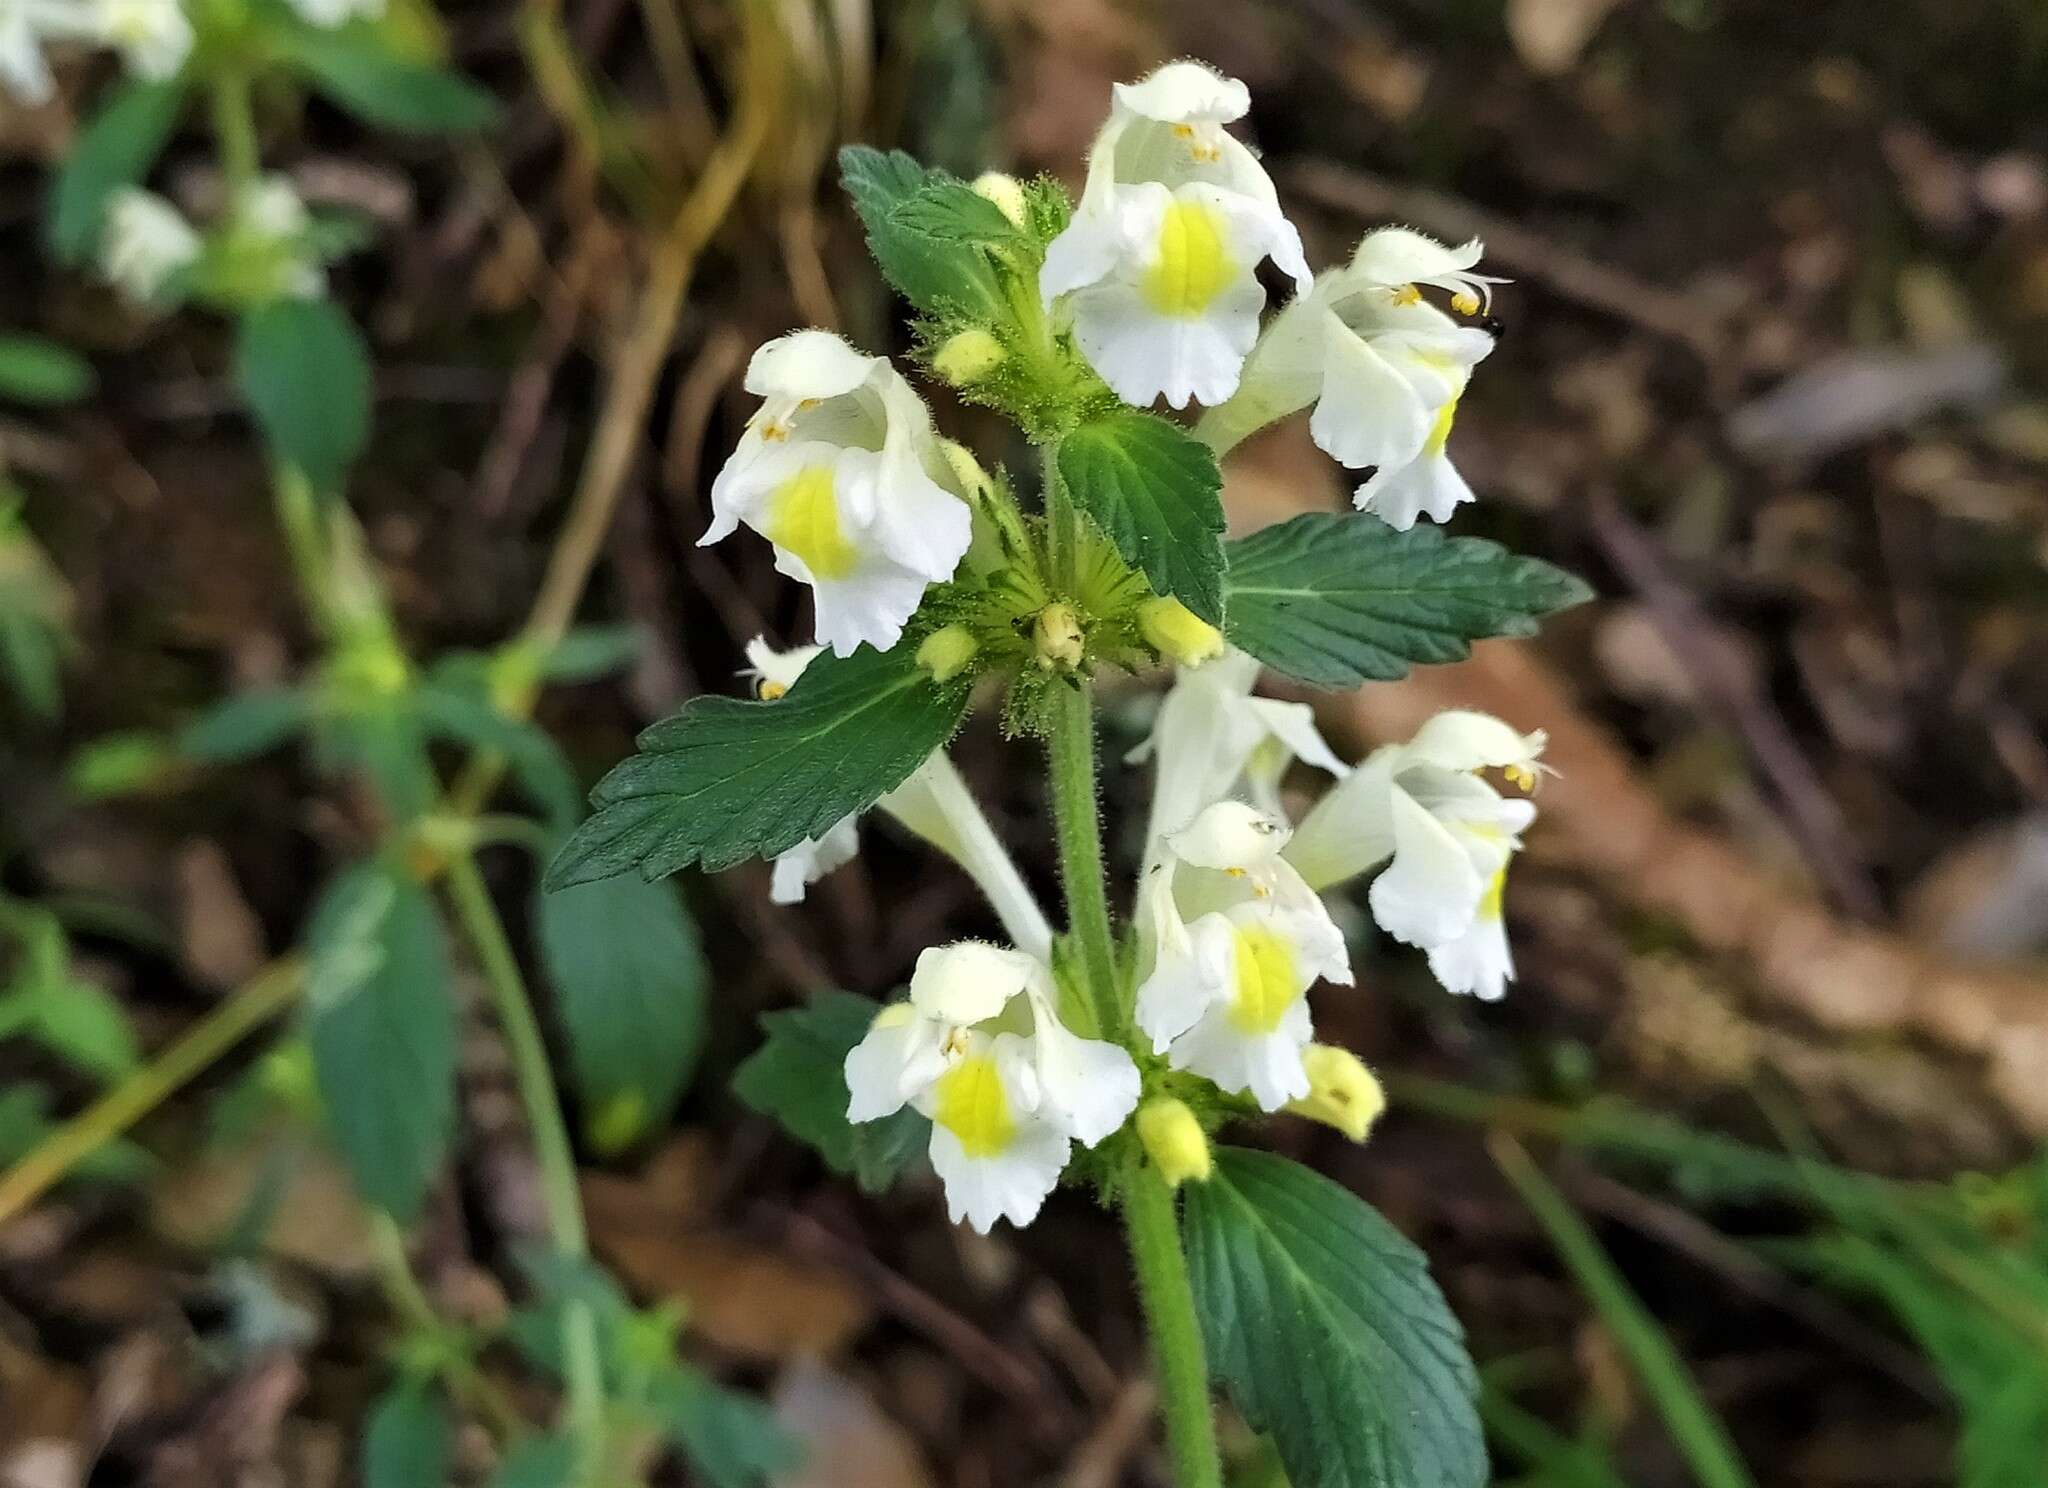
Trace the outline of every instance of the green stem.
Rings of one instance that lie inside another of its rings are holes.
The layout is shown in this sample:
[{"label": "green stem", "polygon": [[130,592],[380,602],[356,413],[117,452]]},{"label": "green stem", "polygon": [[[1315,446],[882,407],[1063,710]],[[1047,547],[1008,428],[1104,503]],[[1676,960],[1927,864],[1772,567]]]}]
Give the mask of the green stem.
[{"label": "green stem", "polygon": [[273,501],[298,586],[321,631],[331,639],[336,627],[331,564],[317,497],[308,479],[293,466],[278,464],[273,473]]},{"label": "green stem", "polygon": [[254,181],[260,172],[260,154],[249,75],[240,65],[226,65],[213,76],[209,98],[213,126],[220,149],[221,166],[231,196]]},{"label": "green stem", "polygon": [[1153,1351],[1175,1488],[1220,1488],[1222,1475],[1209,1388],[1205,1349],[1179,1233],[1174,1194],[1154,1167],[1140,1159],[1129,1164],[1123,1191],[1123,1218]]},{"label": "green stem", "polygon": [[[516,1083],[531,1130],[540,1174],[543,1205],[554,1244],[561,1252],[580,1258],[588,1255],[588,1241],[570,1138],[554,1086],[545,1043],[509,938],[473,856],[458,852],[448,863],[445,879],[456,915],[472,942],[512,1059]],[[587,1304],[572,1304],[563,1313],[563,1334],[566,1392],[565,1423],[579,1444],[577,1484],[593,1483],[604,1456],[604,1396],[594,1316]]]},{"label": "green stem", "polygon": [[1095,1010],[1100,1037],[1121,1043],[1125,1021],[1107,898],[1097,797],[1096,754],[1092,701],[1087,682],[1077,678],[1071,687],[1054,689],[1048,753],[1057,842],[1070,934],[1078,947],[1090,1005]]}]

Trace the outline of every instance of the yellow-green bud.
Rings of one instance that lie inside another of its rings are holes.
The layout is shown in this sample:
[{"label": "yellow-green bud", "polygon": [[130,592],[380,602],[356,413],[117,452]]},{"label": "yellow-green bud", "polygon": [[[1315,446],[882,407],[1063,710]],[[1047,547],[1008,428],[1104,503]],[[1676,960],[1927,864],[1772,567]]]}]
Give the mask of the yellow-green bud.
[{"label": "yellow-green bud", "polygon": [[1355,1142],[1363,1142],[1387,1103],[1380,1083],[1356,1056],[1341,1048],[1317,1043],[1311,1044],[1304,1054],[1304,1066],[1312,1085],[1309,1096],[1288,1104],[1287,1111],[1333,1126]]},{"label": "yellow-green bud", "polygon": [[1146,640],[1167,659],[1181,665],[1195,665],[1220,655],[1224,648],[1224,638],[1218,629],[1198,617],[1175,597],[1154,597],[1140,605],[1138,615],[1140,629]]},{"label": "yellow-green bud", "polygon": [[1176,1188],[1187,1180],[1206,1181],[1214,1170],[1209,1140],[1191,1109],[1178,1098],[1162,1096],[1146,1102],[1137,1113],[1136,1122],[1140,1140],[1150,1160],[1170,1187]]},{"label": "yellow-green bud", "polygon": [[951,680],[966,668],[978,651],[979,644],[975,636],[963,625],[949,624],[934,632],[921,643],[915,655],[917,664],[927,670],[936,682],[943,683]]},{"label": "yellow-green bud", "polygon": [[996,337],[985,329],[971,328],[957,333],[946,340],[932,356],[931,369],[943,380],[956,387],[969,385],[985,377],[1005,360],[1006,352]]},{"label": "yellow-green bud", "polygon": [[972,188],[975,192],[996,205],[1014,226],[1024,227],[1027,213],[1026,198],[1021,184],[1013,177],[1002,172],[990,171],[982,174],[973,181]]},{"label": "yellow-green bud", "polygon": [[586,1118],[585,1135],[592,1148],[601,1155],[614,1156],[628,1148],[644,1131],[648,1114],[647,1098],[638,1090],[629,1089],[615,1092]]},{"label": "yellow-green bud", "polygon": [[1033,627],[1033,641],[1039,664],[1044,670],[1077,669],[1082,662],[1085,649],[1085,636],[1078,613],[1072,604],[1056,601],[1039,611]]},{"label": "yellow-green bud", "polygon": [[939,449],[962,491],[969,499],[978,503],[986,499],[993,486],[993,482],[974,454],[967,446],[951,439],[942,438],[938,440]]}]

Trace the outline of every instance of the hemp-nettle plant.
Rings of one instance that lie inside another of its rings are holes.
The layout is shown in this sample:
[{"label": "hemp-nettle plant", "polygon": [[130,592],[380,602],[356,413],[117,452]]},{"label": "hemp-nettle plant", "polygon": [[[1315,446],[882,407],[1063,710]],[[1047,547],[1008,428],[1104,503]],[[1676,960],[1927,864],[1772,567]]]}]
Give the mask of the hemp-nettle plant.
[{"label": "hemp-nettle plant", "polygon": [[[750,528],[815,599],[816,646],[751,648],[756,697],[701,697],[650,730],[593,792],[594,811],[551,863],[550,886],[772,858],[774,898],[787,903],[858,850],[857,818],[875,806],[958,863],[984,892],[1009,944],[962,942],[924,950],[900,1002],[831,995],[770,1019],[768,1044],[740,1070],[738,1091],[873,1190],[926,1152],[956,1223],[1028,1225],[1062,1183],[1122,1212],[1156,1355],[1171,1458],[1183,1488],[1219,1484],[1211,1378],[1276,1445],[1295,1488],[1465,1488],[1487,1477],[1471,1362],[1421,1254],[1355,1195],[1292,1161],[1215,1141],[1222,1129],[1285,1113],[1365,1139],[1384,1100],[1355,1055],[1315,1039],[1309,995],[1359,997],[1346,941],[1321,894],[1369,874],[1369,911],[1451,991],[1498,999],[1514,971],[1501,915],[1505,875],[1531,819],[1545,736],[1475,712],[1448,712],[1354,766],[1329,748],[1306,705],[1254,695],[1261,668],[1322,688],[1352,687],[1465,656],[1473,638],[1521,634],[1588,591],[1549,565],[1431,527],[1473,496],[1447,454],[1454,410],[1493,337],[1474,322],[1499,280],[1477,271],[1482,245],[1446,246],[1402,227],[1371,232],[1343,266],[1313,276],[1268,175],[1229,127],[1250,107],[1243,84],[1185,60],[1116,90],[1076,205],[1050,180],[958,179],[899,154],[848,148],[842,174],[883,273],[914,309],[915,363],[968,400],[1006,415],[1037,450],[1036,479],[1018,479],[944,437],[900,371],[823,330],[798,330],[759,349],[745,382],[762,403],[714,485],[710,543]],[[944,751],[972,705],[999,697],[1006,732],[1044,741],[1065,902],[1057,933]],[[1107,669],[1174,672],[1142,757],[1155,779],[1140,873],[1113,916],[1098,807],[1093,685]],[[1311,513],[1226,542],[1218,460],[1249,433],[1305,409],[1316,445],[1363,477],[1353,514]],[[1298,824],[1288,819],[1279,783],[1296,761],[1334,782]],[[1294,283],[1293,299],[1262,325],[1266,260]],[[1189,424],[1150,411],[1159,402],[1204,410]]]}]

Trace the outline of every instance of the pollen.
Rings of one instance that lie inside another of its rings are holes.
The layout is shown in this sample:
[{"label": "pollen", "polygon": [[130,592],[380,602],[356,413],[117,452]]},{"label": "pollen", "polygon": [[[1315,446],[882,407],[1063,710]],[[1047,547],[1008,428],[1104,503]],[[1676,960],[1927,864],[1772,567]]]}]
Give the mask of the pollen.
[{"label": "pollen", "polygon": [[769,498],[764,534],[772,543],[799,558],[815,579],[833,580],[847,577],[857,566],[860,554],[844,533],[838,509],[831,466],[812,464],[782,483]]},{"label": "pollen", "polygon": [[1411,283],[1391,290],[1391,298],[1394,305],[1405,307],[1419,303],[1422,297],[1419,287]]},{"label": "pollen", "polygon": [[1008,1148],[1016,1134],[1016,1121],[995,1060],[984,1054],[963,1060],[937,1081],[933,1121],[953,1133],[970,1159],[996,1157]]},{"label": "pollen", "polygon": [[762,439],[767,442],[781,442],[787,439],[790,431],[788,426],[771,418],[762,424],[759,431]]},{"label": "pollen", "polygon": [[1517,764],[1504,767],[1503,774],[1508,781],[1524,792],[1534,792],[1536,780],[1534,773],[1528,766]]},{"label": "pollen", "polygon": [[1206,203],[1176,201],[1167,208],[1160,225],[1155,259],[1142,278],[1139,289],[1148,306],[1159,315],[1174,318],[1196,318],[1205,313],[1233,282],[1238,269],[1229,256],[1226,227],[1221,212]]},{"label": "pollen", "polygon": [[1471,290],[1462,290],[1452,296],[1450,303],[1453,309],[1461,314],[1469,316],[1478,314],[1482,307],[1480,299]]},{"label": "pollen", "polygon": [[788,685],[777,681],[764,680],[759,683],[757,690],[758,698],[765,701],[774,701],[785,695],[789,690]]},{"label": "pollen", "polygon": [[1230,1022],[1241,1032],[1250,1035],[1271,1034],[1301,994],[1294,949],[1290,942],[1270,929],[1256,927],[1236,929],[1236,968],[1234,996],[1229,1011]]}]

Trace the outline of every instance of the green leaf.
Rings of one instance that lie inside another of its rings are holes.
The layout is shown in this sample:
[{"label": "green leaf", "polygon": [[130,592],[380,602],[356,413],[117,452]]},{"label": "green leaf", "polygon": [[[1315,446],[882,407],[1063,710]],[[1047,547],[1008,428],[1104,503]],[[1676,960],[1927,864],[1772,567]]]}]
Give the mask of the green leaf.
[{"label": "green leaf", "polygon": [[1079,426],[1059,443],[1057,471],[1075,503],[1099,524],[1128,564],[1143,571],[1157,593],[1177,598],[1202,619],[1221,626],[1224,613],[1224,566],[1221,476],[1213,452],[1178,426],[1138,410],[1121,410]]},{"label": "green leaf", "polygon": [[1540,560],[1518,556],[1485,539],[1446,536],[1439,527],[1421,523],[1404,533],[1367,514],[1309,513],[1228,543],[1228,635],[1233,642],[1277,670],[1319,686],[1340,688],[1405,676],[1412,664],[1464,660],[1474,638],[1533,635],[1538,617],[1583,602],[1593,593],[1581,580]]},{"label": "green leaf", "polygon": [[576,1087],[584,1104],[587,1132],[599,1150],[616,1151],[667,1119],[695,1069],[705,1034],[705,1001],[709,974],[696,928],[669,885],[624,876],[541,893],[536,914],[538,940],[568,1041]]},{"label": "green leaf", "polygon": [[552,889],[636,870],[650,881],[695,863],[712,872],[752,856],[770,856],[823,833],[898,785],[953,734],[970,698],[967,686],[937,684],[915,663],[913,646],[904,643],[883,654],[865,646],[843,660],[828,653],[817,657],[786,696],[772,701],[700,696],[639,736],[639,753],[613,769],[592,793],[599,810],[578,829],[549,867],[546,883]]},{"label": "green leaf", "polygon": [[908,1108],[877,1122],[853,1124],[845,1118],[850,1098],[844,1075],[845,1056],[866,1034],[879,1008],[872,1000],[836,990],[816,995],[806,1007],[764,1015],[765,1044],[734,1073],[733,1090],[751,1107],[778,1120],[792,1134],[817,1149],[833,1170],[853,1175],[864,1191],[885,1191],[929,1142],[929,1121]]},{"label": "green leaf", "polygon": [[[0,1165],[13,1166],[49,1135],[53,1128],[48,1112],[50,1095],[42,1086],[17,1080],[0,1092]],[[122,1184],[138,1180],[150,1171],[155,1159],[125,1139],[115,1139],[96,1148],[68,1172],[71,1179]]]},{"label": "green leaf", "polygon": [[[958,314],[985,321],[1006,316],[1003,286],[991,260],[979,244],[955,231],[967,212],[954,192],[974,193],[947,172],[928,170],[902,151],[884,153],[865,146],[847,146],[839,154],[842,182],[868,235],[868,245],[888,281],[918,309],[932,315]],[[942,220],[949,227],[937,235],[929,227]]]},{"label": "green leaf", "polygon": [[51,251],[59,262],[74,267],[88,259],[98,246],[104,212],[109,198],[122,188],[136,184],[147,175],[168,142],[182,108],[187,87],[181,78],[158,82],[133,82],[121,87],[75,141],[51,190],[47,229]]},{"label": "green leaf", "polygon": [[285,39],[286,55],[307,74],[314,88],[337,106],[374,126],[411,134],[471,132],[489,127],[500,117],[499,105],[489,93],[452,72],[395,56],[374,26],[350,26],[329,30],[310,26],[294,28]]},{"label": "green leaf", "polygon": [[176,740],[176,750],[182,756],[201,763],[233,763],[266,753],[305,728],[312,721],[314,703],[305,693],[292,689],[266,689],[235,695],[215,705],[185,727]]},{"label": "green leaf", "polygon": [[26,335],[0,335],[0,398],[31,405],[54,405],[75,402],[90,394],[97,380],[91,364],[64,345],[41,337]]},{"label": "green leaf", "polygon": [[576,683],[589,681],[620,671],[637,660],[643,648],[641,631],[635,625],[579,627],[568,632],[547,655],[542,670],[545,680],[559,683]]},{"label": "green leaf", "polygon": [[359,332],[341,309],[327,299],[283,299],[259,307],[245,314],[238,323],[234,356],[234,379],[278,459],[300,470],[320,494],[332,495],[342,487],[348,468],[363,446],[370,424],[371,360]]},{"label": "green leaf", "polygon": [[1483,1488],[1489,1466],[1475,1404],[1479,1384],[1458,1324],[1428,1273],[1426,1258],[1368,1205],[1344,1188],[1284,1158],[1243,1149],[1218,1148],[1213,1178],[1188,1187],[1184,1224],[1191,1277],[1214,1369],[1251,1425],[1274,1436],[1294,1488]]},{"label": "green leaf", "polygon": [[414,1216],[446,1158],[456,1128],[456,1023],[448,962],[435,910],[425,890],[412,879],[379,862],[349,869],[325,891],[308,927],[308,1040],[329,1125],[364,1197],[404,1222]]},{"label": "green leaf", "polygon": [[1019,246],[1027,242],[1021,230],[988,198],[973,190],[968,184],[938,172],[926,172],[925,183],[895,205],[888,214],[891,226],[942,242],[971,244],[1002,248]]},{"label": "green leaf", "polygon": [[665,1434],[682,1450],[697,1477],[712,1488],[751,1488],[795,1466],[802,1457],[801,1444],[779,1425],[767,1407],[747,1396],[724,1388],[693,1368],[677,1365],[661,1370],[649,1387],[649,1404]]},{"label": "green leaf", "polygon": [[500,711],[486,694],[429,681],[415,688],[411,704],[429,735],[501,754],[516,780],[557,825],[564,830],[582,815],[575,776],[553,740],[538,726]]},{"label": "green leaf", "polygon": [[405,696],[378,699],[351,712],[323,717],[315,736],[315,762],[323,772],[357,771],[373,786],[385,810],[398,822],[411,821],[426,812],[434,803],[435,782],[422,721]]},{"label": "green leaf", "polygon": [[439,1488],[448,1482],[452,1443],[452,1428],[445,1408],[438,1396],[419,1383],[406,1380],[386,1391],[373,1406],[365,1428],[362,1479],[364,1488]]},{"label": "green leaf", "polygon": [[117,1079],[140,1066],[140,1049],[126,1010],[110,991],[96,983],[67,975],[35,996],[33,1021],[28,1027],[36,1041],[77,1068],[109,1080]]},{"label": "green leaf", "polygon": [[578,1444],[574,1438],[565,1434],[552,1433],[525,1439],[508,1450],[489,1480],[489,1488],[560,1488],[573,1481],[578,1457]]}]

